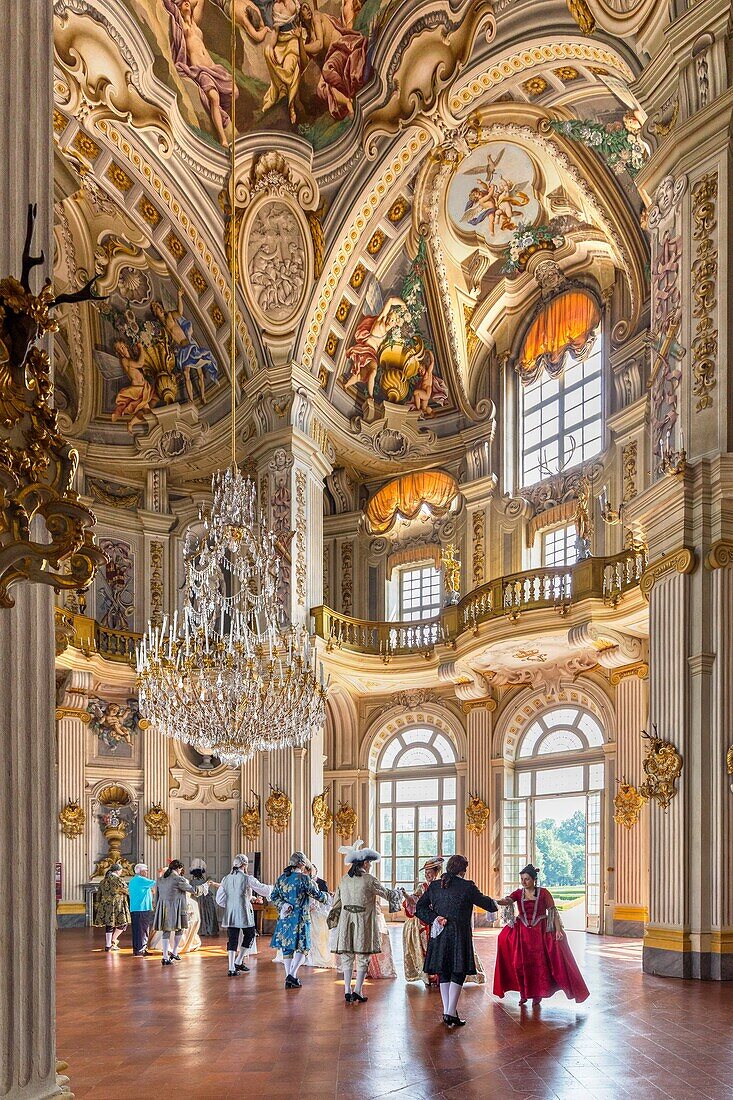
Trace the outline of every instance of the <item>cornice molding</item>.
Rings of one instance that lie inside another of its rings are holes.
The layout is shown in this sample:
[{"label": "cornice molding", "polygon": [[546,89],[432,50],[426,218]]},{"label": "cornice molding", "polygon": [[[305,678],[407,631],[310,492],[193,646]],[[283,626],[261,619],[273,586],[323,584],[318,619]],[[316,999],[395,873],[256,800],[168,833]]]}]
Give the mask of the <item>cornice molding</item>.
[{"label": "cornice molding", "polygon": [[649,601],[651,592],[658,582],[673,573],[690,574],[695,571],[697,564],[697,558],[694,550],[684,547],[667,554],[649,565],[640,579],[640,590],[645,600]]}]

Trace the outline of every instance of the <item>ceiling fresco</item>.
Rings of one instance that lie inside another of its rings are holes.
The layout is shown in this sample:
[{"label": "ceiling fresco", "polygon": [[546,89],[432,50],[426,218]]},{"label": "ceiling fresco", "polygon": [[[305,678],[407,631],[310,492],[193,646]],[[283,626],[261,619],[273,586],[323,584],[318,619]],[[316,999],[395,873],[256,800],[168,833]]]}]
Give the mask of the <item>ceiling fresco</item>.
[{"label": "ceiling fresco", "polygon": [[[643,304],[645,250],[632,171],[643,151],[628,59],[605,42],[582,35],[563,2],[542,0],[531,9],[544,27],[542,44],[515,46],[529,37],[524,0],[494,4],[481,0],[56,0],[55,140],[57,159],[56,282],[71,290],[97,271],[98,303],[65,310],[56,340],[59,405],[68,434],[91,445],[92,474],[103,474],[105,448],[114,442],[132,460],[169,465],[182,484],[205,480],[226,443],[229,404],[230,256],[237,255],[238,398],[244,439],[296,423],[357,477],[382,478],[448,461],[461,432],[491,438],[496,420],[496,366],[518,322],[540,291],[536,252],[556,264],[555,278],[581,279],[610,296],[617,278],[625,282],[635,317]],[[272,391],[273,379],[288,374],[291,391],[309,394],[307,416],[291,392]],[[237,168],[231,179],[231,139],[235,140]]]}]

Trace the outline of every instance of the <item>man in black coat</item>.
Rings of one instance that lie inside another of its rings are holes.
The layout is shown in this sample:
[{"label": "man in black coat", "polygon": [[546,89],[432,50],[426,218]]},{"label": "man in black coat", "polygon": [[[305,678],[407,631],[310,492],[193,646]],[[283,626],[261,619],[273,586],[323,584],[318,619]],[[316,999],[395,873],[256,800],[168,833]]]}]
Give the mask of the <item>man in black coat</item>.
[{"label": "man in black coat", "polygon": [[482,894],[473,882],[464,878],[469,862],[463,855],[454,855],[449,859],[446,870],[439,880],[433,882],[417,903],[416,916],[431,927],[430,937],[425,963],[425,972],[440,975],[440,987],[444,1011],[443,1019],[448,1027],[462,1026],[466,1023],[457,1014],[458,1000],[467,975],[476,973],[472,934],[473,908],[477,906],[491,913],[499,911],[497,905],[491,897]]}]

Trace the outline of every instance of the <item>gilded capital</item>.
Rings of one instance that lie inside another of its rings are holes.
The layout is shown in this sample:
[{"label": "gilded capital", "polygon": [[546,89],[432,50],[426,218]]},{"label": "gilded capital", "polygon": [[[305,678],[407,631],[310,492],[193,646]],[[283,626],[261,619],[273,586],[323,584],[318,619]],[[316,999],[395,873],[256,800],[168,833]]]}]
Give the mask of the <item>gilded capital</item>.
[{"label": "gilded capital", "polygon": [[691,548],[684,547],[665,555],[656,561],[648,565],[640,580],[640,590],[644,598],[648,601],[652,590],[657,582],[673,573],[690,574],[695,570],[697,563],[695,552]]}]

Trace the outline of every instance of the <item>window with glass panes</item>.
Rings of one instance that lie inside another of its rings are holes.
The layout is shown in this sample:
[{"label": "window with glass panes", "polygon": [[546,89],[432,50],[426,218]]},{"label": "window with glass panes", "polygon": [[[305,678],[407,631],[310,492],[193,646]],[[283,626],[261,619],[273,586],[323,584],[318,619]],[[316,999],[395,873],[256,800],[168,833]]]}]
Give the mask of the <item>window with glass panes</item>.
[{"label": "window with glass panes", "polygon": [[404,621],[416,621],[436,617],[441,611],[441,573],[431,565],[405,567],[400,573],[399,582],[399,620]]},{"label": "window with glass panes", "polygon": [[547,567],[569,565],[575,563],[577,559],[576,542],[577,534],[575,525],[571,524],[560,528],[556,528],[546,532],[543,536],[543,565]]},{"label": "window with glass panes", "polygon": [[555,472],[566,463],[579,464],[600,452],[602,447],[602,341],[600,331],[587,358],[579,362],[570,360],[570,364],[559,378],[551,378],[543,369],[535,381],[520,387],[521,459],[521,485],[529,486],[541,481],[550,471]]},{"label": "window with glass panes", "polygon": [[380,864],[379,873],[382,881],[395,887],[402,886],[411,890],[421,879],[420,868],[427,859],[440,854],[448,857],[456,852],[457,784],[455,747],[444,733],[427,727],[403,731],[388,741],[379,758],[377,780]]}]

